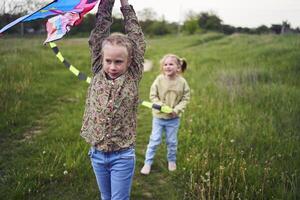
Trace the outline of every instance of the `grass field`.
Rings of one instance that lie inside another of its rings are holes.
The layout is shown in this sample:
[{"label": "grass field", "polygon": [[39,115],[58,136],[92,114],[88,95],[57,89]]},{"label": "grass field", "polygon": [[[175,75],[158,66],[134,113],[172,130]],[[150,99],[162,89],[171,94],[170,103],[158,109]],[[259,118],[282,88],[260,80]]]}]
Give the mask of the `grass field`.
[{"label": "grass field", "polygon": [[[137,155],[136,170],[132,191],[132,200],[148,200],[249,199],[300,199],[300,56],[300,35],[277,36],[273,35],[236,35],[226,36],[219,34],[209,34],[189,36],[171,36],[147,40],[146,58],[152,60],[155,66],[150,72],[146,72],[140,86],[140,98],[148,100],[149,87],[159,71],[158,61],[164,54],[172,52],[186,58],[188,62],[188,69],[185,76],[192,90],[191,102],[181,119],[181,125],[179,134],[178,169],[174,174],[167,171],[166,146],[162,144],[157,153],[151,174],[145,177],[139,174],[151,129],[151,110],[143,107],[139,107],[137,144],[136,149]],[[19,39],[1,38],[0,44],[0,199],[57,199],[66,200],[98,199],[98,191],[87,153],[89,146],[79,135],[85,100],[87,84],[78,80],[57,60],[49,47],[41,45],[44,38],[27,38]],[[65,57],[82,71],[90,75],[90,60],[87,39],[66,39],[57,43]]]}]

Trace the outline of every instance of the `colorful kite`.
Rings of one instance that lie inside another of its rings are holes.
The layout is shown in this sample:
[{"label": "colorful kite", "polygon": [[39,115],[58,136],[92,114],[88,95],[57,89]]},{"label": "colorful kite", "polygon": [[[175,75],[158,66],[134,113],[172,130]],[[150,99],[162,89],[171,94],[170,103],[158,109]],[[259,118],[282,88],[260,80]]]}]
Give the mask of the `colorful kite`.
[{"label": "colorful kite", "polygon": [[70,27],[77,25],[82,21],[82,17],[92,9],[97,4],[98,0],[55,0],[44,7],[32,13],[19,18],[4,27],[0,30],[0,34],[7,30],[13,26],[21,22],[26,22],[38,19],[46,18],[54,16],[48,20],[47,24],[47,28],[48,36],[45,42],[48,42],[60,39],[70,30]]}]

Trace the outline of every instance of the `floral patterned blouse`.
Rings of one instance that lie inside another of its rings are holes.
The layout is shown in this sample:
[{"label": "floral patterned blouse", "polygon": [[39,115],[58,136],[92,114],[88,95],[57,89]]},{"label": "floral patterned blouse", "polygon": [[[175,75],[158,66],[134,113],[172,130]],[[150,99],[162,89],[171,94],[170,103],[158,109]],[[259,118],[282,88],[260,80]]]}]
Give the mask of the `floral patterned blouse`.
[{"label": "floral patterned blouse", "polygon": [[135,146],[136,134],[137,109],[139,101],[138,92],[138,85],[142,77],[145,48],[146,46],[143,33],[139,24],[133,7],[129,5],[121,8],[124,18],[126,34],[132,43],[133,47],[133,56],[131,64],[126,72],[117,78],[112,80],[108,79],[105,74],[102,67],[102,54],[101,56],[102,41],[109,35],[110,27],[112,23],[112,18],[111,14],[114,0],[101,0],[96,17],[96,25],[90,36],[89,43],[92,55],[92,70],[94,74],[88,90],[85,110],[83,118],[83,123],[80,134],[86,141],[100,150],[105,152],[118,151]]}]

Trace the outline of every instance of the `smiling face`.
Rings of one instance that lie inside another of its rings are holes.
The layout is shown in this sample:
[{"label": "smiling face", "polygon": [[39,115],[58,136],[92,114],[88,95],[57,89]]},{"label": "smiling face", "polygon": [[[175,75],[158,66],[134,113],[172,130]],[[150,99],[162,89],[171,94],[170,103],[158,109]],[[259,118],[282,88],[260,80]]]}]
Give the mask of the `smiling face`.
[{"label": "smiling face", "polygon": [[180,67],[177,62],[176,59],[176,58],[170,56],[166,58],[163,63],[162,68],[164,74],[170,78],[174,78],[177,74],[179,71]]},{"label": "smiling face", "polygon": [[103,52],[103,69],[110,78],[114,79],[125,73],[127,71],[129,63],[128,58],[128,53],[127,48],[123,46],[110,44],[109,43],[104,45],[102,50]]}]

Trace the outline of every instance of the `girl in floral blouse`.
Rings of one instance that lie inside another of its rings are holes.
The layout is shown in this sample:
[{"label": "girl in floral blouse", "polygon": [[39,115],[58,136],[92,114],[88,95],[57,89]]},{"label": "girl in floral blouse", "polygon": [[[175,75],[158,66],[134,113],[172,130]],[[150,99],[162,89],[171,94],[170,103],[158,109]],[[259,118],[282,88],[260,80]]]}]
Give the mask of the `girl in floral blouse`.
[{"label": "girl in floral blouse", "polygon": [[121,8],[124,18],[126,35],[118,33],[114,33],[110,35],[110,27],[112,23],[112,9],[114,4],[114,0],[101,0],[99,4],[98,11],[96,15],[96,25],[91,34],[89,41],[92,57],[92,67],[93,75],[91,83],[88,89],[86,104],[81,131],[80,135],[92,146],[89,153],[94,171],[101,195],[101,199],[110,199],[114,200],[129,199],[132,180],[135,164],[135,152],[136,128],[138,100],[138,86],[142,77],[145,46],[144,36],[132,6],[128,4],[128,0],[120,0],[121,4]]}]

